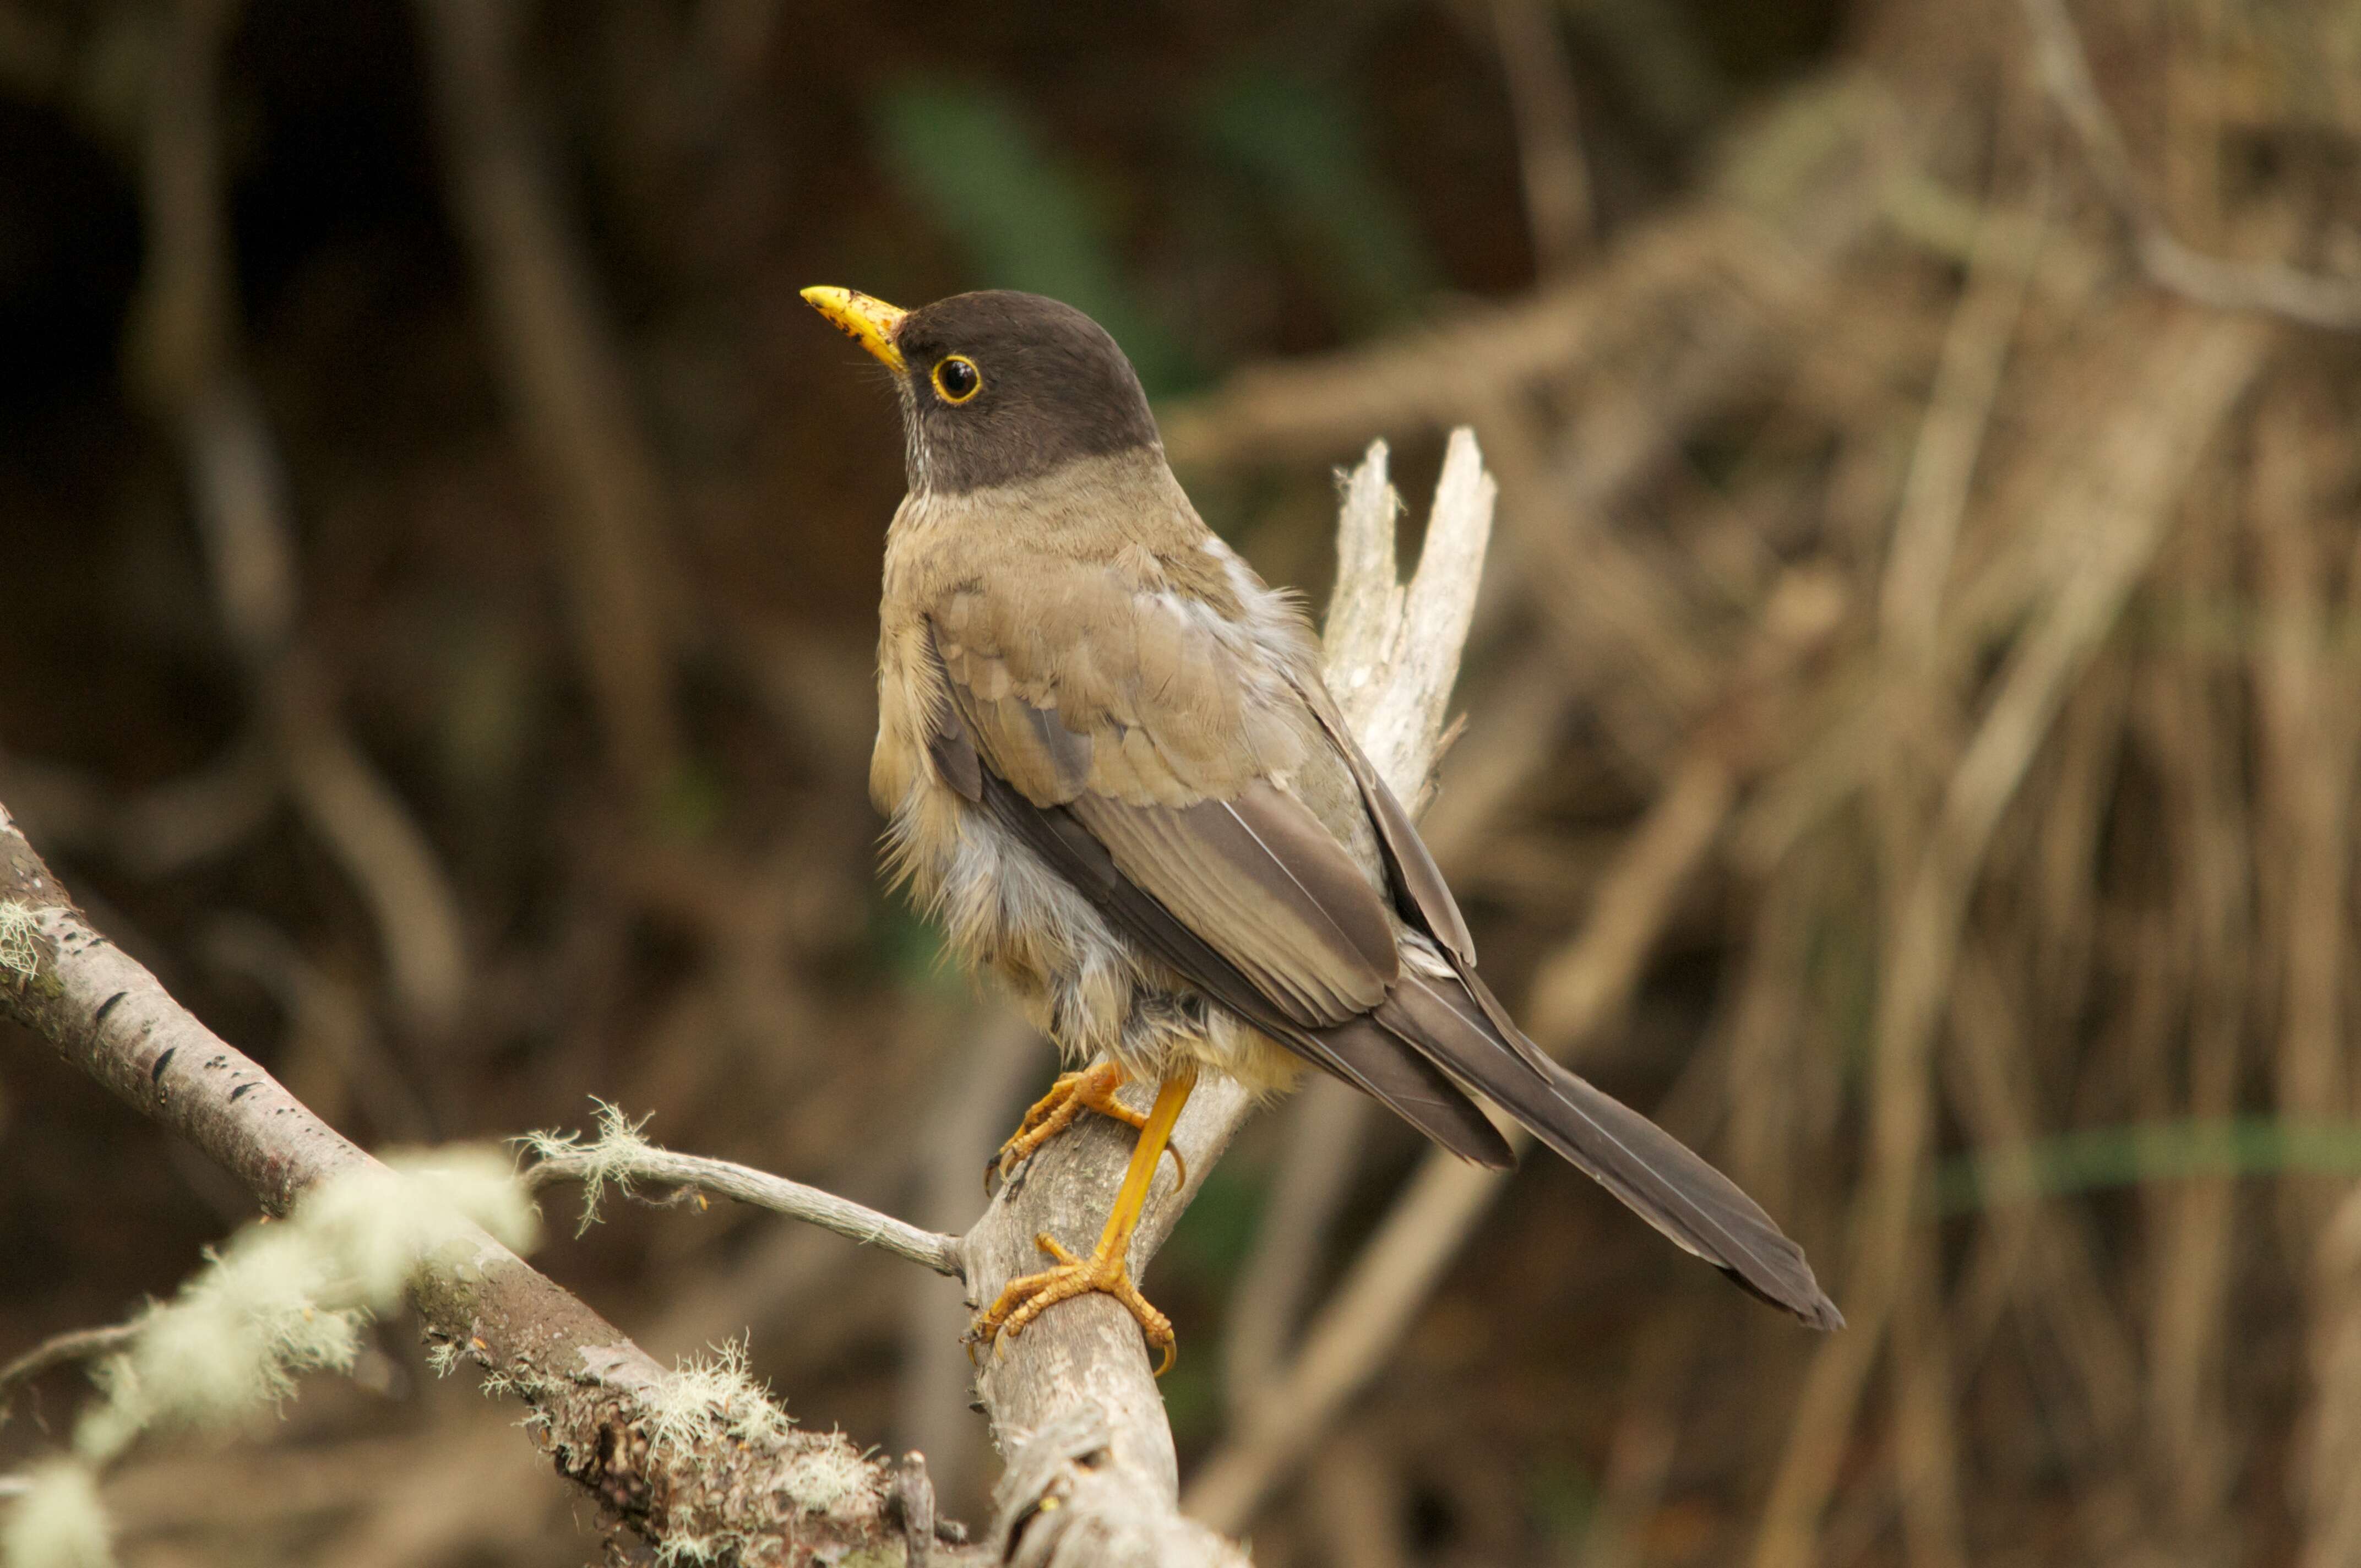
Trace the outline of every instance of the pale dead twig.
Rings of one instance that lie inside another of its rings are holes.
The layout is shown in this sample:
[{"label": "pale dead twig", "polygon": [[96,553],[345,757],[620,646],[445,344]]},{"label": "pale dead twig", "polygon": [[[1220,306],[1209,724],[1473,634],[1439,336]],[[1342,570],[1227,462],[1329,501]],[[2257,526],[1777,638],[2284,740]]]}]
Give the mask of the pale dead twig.
[{"label": "pale dead twig", "polygon": [[[1192,1480],[1183,1504],[1191,1515],[1223,1529],[1240,1529],[1270,1489],[1291,1472],[1378,1368],[1423,1304],[1477,1221],[1506,1186],[1503,1175],[1430,1152],[1382,1224],[1306,1330],[1298,1351],[1280,1374],[1259,1391],[1226,1444],[1209,1456]],[[1712,832],[1697,832],[1699,819],[1720,820],[1716,803],[1726,788],[1726,773],[1717,762],[1702,765],[1652,813],[1603,886],[1598,904],[1615,913],[1595,916],[1585,936],[1558,963],[1561,994],[1549,1043],[1561,1053],[1598,1025],[1635,981],[1638,961]],[[1520,1150],[1531,1140],[1519,1130],[1510,1139]]]},{"label": "pale dead twig", "polygon": [[2152,280],[2189,300],[2215,309],[2268,313],[2305,325],[2334,331],[2361,331],[2361,281],[2320,276],[2280,264],[2234,260],[2203,253],[2180,241],[2140,188],[2125,142],[2098,92],[2076,27],[2062,0],[2021,0],[2033,34],[2042,79],[2075,132],[2095,179],[2130,232],[2135,256]]},{"label": "pale dead twig", "polygon": [[[1505,1177],[1430,1151],[1384,1221],[1306,1331],[1295,1355],[1253,1402],[1228,1442],[1202,1464],[1183,1502],[1191,1514],[1224,1529],[1240,1528],[1273,1487],[1292,1472],[1399,1341],[1486,1210],[1505,1188]],[[1710,850],[1737,795],[1739,770],[1756,765],[1736,727],[1709,726],[1601,879],[1589,918],[1576,937],[1541,964],[1525,1014],[1534,1038],[1561,1059],[1575,1053],[1609,1022],[1638,982],[1643,961],[1690,877]],[[1739,661],[1734,696],[1752,697],[1830,634],[1835,605],[1802,587],[1771,613],[1756,646]],[[1530,1140],[1520,1129],[1509,1135],[1520,1151]]]},{"label": "pale dead twig", "polygon": [[126,1323],[66,1331],[45,1341],[0,1367],[0,1422],[5,1422],[9,1404],[16,1388],[57,1367],[95,1361],[128,1344],[140,1331],[141,1324]]},{"label": "pale dead twig", "polygon": [[603,1135],[592,1143],[536,1134],[529,1142],[536,1157],[524,1172],[528,1186],[535,1190],[559,1183],[578,1183],[586,1187],[593,1211],[602,1188],[610,1181],[628,1198],[642,1182],[678,1195],[708,1193],[769,1211],[819,1227],[945,1275],[957,1276],[962,1272],[959,1238],[922,1229],[829,1192],[730,1161],[677,1154],[642,1140],[636,1126],[610,1110]]},{"label": "pale dead twig", "polygon": [[[983,1355],[976,1388],[1009,1464],[995,1493],[995,1540],[1025,1562],[1074,1565],[1136,1552],[1171,1564],[1240,1563],[1235,1548],[1176,1509],[1179,1485],[1170,1433],[1137,1324],[1112,1299],[1090,1296],[1067,1304]],[[1392,541],[1400,504],[1386,478],[1386,449],[1378,443],[1347,485],[1339,523],[1340,572],[1324,648],[1330,686],[1374,764],[1405,800],[1422,798],[1473,612],[1490,532],[1494,488],[1470,433],[1452,436],[1417,573],[1400,582]],[[1034,1237],[1048,1233],[1083,1245],[1103,1220],[1129,1155],[1129,1132],[1092,1117],[1035,1156],[1022,1179],[1000,1189],[982,1219],[959,1239],[925,1233],[867,1209],[738,1166],[653,1150],[625,1133],[578,1149],[545,1142],[542,1149],[560,1164],[546,1179],[645,1180],[754,1200],[963,1277],[972,1310],[992,1301],[1008,1279],[1038,1266]],[[1252,1106],[1237,1084],[1217,1079],[1199,1088],[1172,1138],[1188,1163],[1185,1187],[1161,1170],[1130,1257],[1139,1274]]]},{"label": "pale dead twig", "polygon": [[1339,707],[1378,773],[1413,806],[1423,804],[1477,599],[1490,541],[1498,485],[1487,468],[1472,431],[1454,431],[1433,502],[1428,533],[1417,568],[1406,585],[1400,579],[1395,549],[1395,520],[1402,506],[1388,481],[1388,454],[1383,443],[1374,444],[1347,480],[1338,527],[1339,576],[1323,641],[1325,673]]},{"label": "pale dead twig", "polygon": [[[758,1335],[774,1326],[783,1329],[809,1321],[815,1301],[831,1292],[842,1257],[837,1240],[815,1228],[783,1224],[770,1229],[741,1253],[683,1272],[642,1338],[661,1350],[685,1352],[752,1329]],[[830,1179],[828,1189],[870,1207],[880,1207],[906,1188],[919,1152],[896,1143],[864,1150]]]}]

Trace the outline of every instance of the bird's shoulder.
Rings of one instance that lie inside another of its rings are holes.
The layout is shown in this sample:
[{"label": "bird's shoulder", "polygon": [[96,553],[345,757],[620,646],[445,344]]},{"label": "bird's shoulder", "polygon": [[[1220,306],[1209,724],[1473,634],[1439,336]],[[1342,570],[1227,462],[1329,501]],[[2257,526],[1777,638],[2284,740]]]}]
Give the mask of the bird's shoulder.
[{"label": "bird's shoulder", "polygon": [[1137,481],[1102,488],[1078,513],[1071,491],[934,504],[899,520],[888,576],[887,640],[902,639],[905,666],[933,684],[888,711],[910,734],[899,755],[926,756],[928,779],[1020,834],[1080,887],[1097,889],[1113,918],[1168,922],[1236,972],[1234,978],[1298,1026],[1329,1026],[1378,1003],[1398,973],[1397,923],[1379,835],[1350,747],[1319,676],[1317,643],[1297,602],[1270,589],[1167,488]]},{"label": "bird's shoulder", "polygon": [[1317,762],[1325,738],[1301,691],[1316,679],[1316,643],[1296,602],[1270,589],[1196,517],[1176,484],[1134,474],[1093,484],[1086,473],[1060,487],[1030,486],[1021,497],[979,493],[933,501],[919,517],[905,517],[902,559],[889,562],[888,633],[896,619],[927,641],[951,702],[996,772],[1038,805],[1063,804],[1087,793],[1135,806],[1231,797],[1257,778],[1290,782]]}]

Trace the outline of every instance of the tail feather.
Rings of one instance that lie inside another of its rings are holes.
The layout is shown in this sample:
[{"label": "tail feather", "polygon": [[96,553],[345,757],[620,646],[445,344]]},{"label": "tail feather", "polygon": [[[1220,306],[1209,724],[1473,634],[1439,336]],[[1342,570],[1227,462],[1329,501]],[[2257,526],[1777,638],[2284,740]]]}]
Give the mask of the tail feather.
[{"label": "tail feather", "polygon": [[1392,995],[1370,1016],[1452,1076],[1500,1106],[1544,1144],[1590,1176],[1676,1245],[1716,1266],[1743,1288],[1817,1329],[1841,1327],[1842,1316],[1821,1289],[1801,1249],[1733,1182],[1655,1124],[1553,1061],[1513,1026],[1472,974],[1460,982],[1426,977],[1406,965]]},{"label": "tail feather", "polygon": [[1374,1096],[1430,1138],[1465,1158],[1491,1168],[1505,1169],[1514,1166],[1514,1156],[1502,1134],[1449,1075],[1424,1053],[1403,1050],[1401,1040],[1366,1015],[1291,1041],[1319,1064]]}]

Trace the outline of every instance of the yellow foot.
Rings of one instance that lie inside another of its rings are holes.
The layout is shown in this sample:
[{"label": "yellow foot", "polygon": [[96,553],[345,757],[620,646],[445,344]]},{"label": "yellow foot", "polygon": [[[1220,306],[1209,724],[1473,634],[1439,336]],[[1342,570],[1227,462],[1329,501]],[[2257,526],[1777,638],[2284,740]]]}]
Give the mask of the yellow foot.
[{"label": "yellow foot", "polygon": [[[1055,1080],[1049,1092],[1027,1110],[1016,1133],[1001,1146],[987,1170],[987,1179],[995,1171],[1005,1183],[1045,1144],[1069,1129],[1082,1111],[1089,1110],[1144,1131],[1148,1117],[1122,1103],[1115,1095],[1126,1079],[1122,1068],[1102,1060],[1082,1070],[1061,1074]],[[1185,1187],[1187,1177],[1185,1161],[1176,1148],[1170,1151],[1180,1168],[1180,1179]]]},{"label": "yellow foot", "polygon": [[1127,1275],[1119,1250],[1111,1254],[1102,1245],[1087,1258],[1077,1259],[1048,1234],[1037,1234],[1037,1246],[1058,1259],[1057,1266],[1012,1279],[991,1308],[976,1320],[968,1335],[970,1343],[994,1343],[1001,1335],[1013,1340],[1050,1305],[1093,1292],[1110,1294],[1137,1320],[1148,1343],[1161,1354],[1155,1376],[1160,1377],[1174,1364],[1178,1347],[1170,1320],[1147,1301]]}]

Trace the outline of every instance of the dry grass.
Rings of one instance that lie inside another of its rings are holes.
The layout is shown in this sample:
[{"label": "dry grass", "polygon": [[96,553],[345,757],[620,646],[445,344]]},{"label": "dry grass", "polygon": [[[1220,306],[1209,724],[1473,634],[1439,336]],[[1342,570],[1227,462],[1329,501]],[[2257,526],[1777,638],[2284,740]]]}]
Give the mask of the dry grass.
[{"label": "dry grass", "polygon": [[[2046,107],[2022,34],[1971,39],[1906,6],[1872,67],[1777,112],[1715,199],[1664,218],[1543,301],[1415,345],[1261,376],[1176,422],[1176,446],[1203,463],[1333,441],[1332,419],[1397,430],[1474,417],[1501,468],[1509,541],[1526,565],[1499,631],[1557,646],[1564,712],[1590,718],[1603,759],[1532,758],[1531,776],[1613,769],[1655,803],[1628,823],[1635,845],[1691,817],[1745,895],[1727,900],[1741,964],[1709,1026],[1726,1062],[1719,1085],[1681,1107],[1836,1266],[1850,1329],[1818,1346],[1752,1347],[1807,1364],[1777,1430],[1757,1523],[1730,1522],[1717,1559],[1744,1541],[1760,1568],[1885,1556],[1958,1564],[2012,1549],[2100,1561],[2349,1560],[2350,1256],[2331,1223],[2342,1180],[2225,1153],[2176,1176],[2154,1135],[2084,1184],[2045,1176],[2045,1157],[2076,1129],[2206,1135],[2242,1116],[2354,1135],[2351,794],[2356,525],[2351,339],[2174,299],[2111,255],[2119,216]],[[2151,189],[2206,170],[2198,206],[2155,201],[2138,217],[2201,240],[2268,235],[2277,261],[2352,244],[2354,212],[2308,199],[2302,165],[2239,178],[2239,154],[2288,129],[2257,79],[2300,93],[2307,37],[2323,62],[2346,45],[2325,11],[2264,24],[2213,11],[2124,42],[2153,18],[2121,6],[2083,17],[2117,45],[2097,88],[2125,114],[2170,110],[2129,178]],[[1539,1030],[1633,992],[1627,967],[1572,968],[1579,947],[1538,967],[1528,1008]],[[1806,658],[1749,667],[1744,635],[1800,583],[1841,598]],[[1631,932],[1608,880],[1584,938],[1661,945],[1677,913],[1655,908]],[[1639,1390],[1634,1431],[1714,1420],[1675,1379]],[[1978,1188],[1938,1211],[1938,1177],[1972,1157]]]},{"label": "dry grass", "polygon": [[[2036,30],[2056,9],[1921,0],[1866,8],[1833,69],[1732,123],[1720,157],[1673,202],[1592,232],[1560,211],[1549,222],[1571,260],[1530,296],[1241,374],[1164,414],[1170,450],[1200,493],[1345,460],[1373,436],[1414,457],[1452,424],[1474,424],[1501,486],[1497,578],[1478,613],[1466,722],[1428,822],[1446,870],[1536,1034],[1696,1139],[1806,1241],[1852,1325],[1826,1342],[1784,1332],[1652,1251],[1551,1171],[1487,1199],[1430,1202],[1432,1299],[1377,1339],[1385,1368],[1300,1481],[1260,1475],[1257,1560],[1268,1563],[2361,1563],[2361,1075],[2352,809],[2361,758],[2361,341],[2270,312],[2223,311],[2214,285],[2333,302],[2360,253],[2361,42],[2348,8],[2076,4],[2095,98],[2118,134],[2092,142],[2087,103],[2061,114]],[[562,1122],[586,1091],[661,1113],[667,1143],[743,1158],[893,1207],[939,1130],[977,1120],[960,1092],[974,1013],[954,988],[863,970],[870,824],[858,802],[866,628],[740,607],[725,557],[683,565],[678,591],[709,612],[683,662],[735,718],[660,712],[687,679],[587,675],[593,735],[695,736],[741,789],[717,838],[650,828],[646,777],[600,790],[599,744],[577,738],[535,850],[561,869],[500,881],[501,853],[477,853],[465,896],[479,933],[531,924],[473,981],[474,1022],[447,1037],[399,1034],[368,922],[347,913],[301,947],[303,995],[368,994],[369,1020],[335,1029],[297,1008],[279,1058],[365,1108],[417,1095],[451,1131]],[[660,1355],[744,1332],[797,1418],[883,1440],[896,1420],[958,1430],[959,1369],[915,1354],[906,1265],[850,1262],[830,1237],[777,1235],[724,1215],[626,1216],[577,1255]],[[428,1392],[390,1451],[383,1415],[324,1401],[318,1442],[346,1442],[400,1480],[332,1486],[238,1522],[282,1559],[565,1561],[515,1508],[530,1454],[471,1405]],[[1234,1309],[1250,1337],[1233,1365],[1281,1378],[1324,1292],[1422,1187],[1399,1185],[1407,1146],[1348,1121],[1284,1155],[1290,1109],[1230,1157],[1304,1208],[1261,1218],[1305,1251],[1284,1269],[1263,1259]],[[1182,1387],[1214,1354],[1226,1274],[1170,1261],[1150,1280],[1204,1352],[1175,1375],[1184,1458],[1231,1459],[1250,1390]],[[126,1478],[131,1561],[227,1561],[219,1530],[169,1522],[217,1485],[253,1485],[252,1454]],[[10,760],[0,797],[96,857],[139,802]],[[571,566],[575,646],[628,573]],[[506,369],[528,395],[549,367],[521,339]],[[1284,506],[1253,543],[1295,560]],[[1580,159],[1561,115],[1547,156]]]}]

